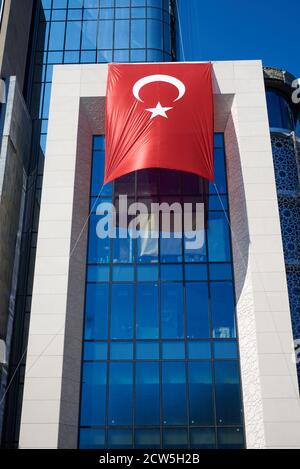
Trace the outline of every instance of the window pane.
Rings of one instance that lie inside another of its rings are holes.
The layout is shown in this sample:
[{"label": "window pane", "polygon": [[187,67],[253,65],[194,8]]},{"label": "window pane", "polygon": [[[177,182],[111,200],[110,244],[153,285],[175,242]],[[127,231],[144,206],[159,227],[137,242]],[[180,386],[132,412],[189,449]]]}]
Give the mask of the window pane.
[{"label": "window pane", "polygon": [[146,360],[153,359],[151,360],[159,359],[159,343],[155,342],[137,342],[136,347],[136,359],[138,360],[142,360],[142,359]]},{"label": "window pane", "polygon": [[189,359],[210,359],[211,357],[211,343],[207,341],[190,341],[192,342],[188,342],[188,353]]},{"label": "window pane", "polygon": [[217,421],[218,425],[230,425],[241,424],[242,420],[242,408],[240,392],[240,384],[238,364],[237,362],[226,362],[216,361],[214,366],[215,374],[215,391],[216,407]]},{"label": "window pane", "polygon": [[109,374],[109,393],[108,416],[108,425],[132,425],[132,406],[133,378],[132,373],[133,367],[132,363],[115,363],[111,362],[109,366],[110,369]]},{"label": "window pane", "polygon": [[213,405],[212,382],[212,377],[211,362],[191,362],[188,367],[189,385],[189,405],[190,425],[211,425],[214,421]]},{"label": "window pane", "polygon": [[210,337],[209,305],[208,302],[208,287],[207,283],[186,283],[186,305],[187,327],[187,338],[205,338]]},{"label": "window pane", "polygon": [[135,425],[159,425],[160,421],[160,401],[159,397],[160,393],[159,374],[159,363],[136,363],[136,397],[135,420]]},{"label": "window pane", "polygon": [[108,431],[108,448],[113,449],[121,449],[132,448],[132,430],[128,429],[113,429]]},{"label": "window pane", "polygon": [[107,360],[107,343],[101,342],[85,342],[84,347],[84,360],[87,361]]},{"label": "window pane", "polygon": [[218,448],[221,449],[243,449],[244,447],[244,441],[243,432],[242,428],[218,428]]},{"label": "window pane", "polygon": [[114,21],[115,29],[115,37],[114,48],[118,49],[119,48],[129,48],[129,21],[127,20],[116,20]]},{"label": "window pane", "polygon": [[133,318],[134,296],[134,289],[133,285],[129,284],[113,284],[112,287],[111,314],[111,339],[128,339],[133,337]]},{"label": "window pane", "polygon": [[163,425],[183,425],[187,424],[187,411],[186,406],[187,402],[186,397],[186,374],[185,363],[163,362],[162,367],[162,374],[163,384],[162,388],[163,394]]},{"label": "window pane", "polygon": [[110,20],[105,20],[107,21],[100,21],[99,25],[98,46],[99,49],[112,49],[113,47],[113,24],[114,22]]},{"label": "window pane", "polygon": [[169,264],[165,265],[161,265],[161,279],[163,280],[176,281],[182,280],[183,274],[183,269],[181,264],[173,264],[167,265]]},{"label": "window pane", "polygon": [[208,221],[208,242],[209,262],[227,262],[231,260],[230,246],[230,242],[228,222],[224,213],[225,212],[209,212]]},{"label": "window pane", "polygon": [[113,360],[132,360],[133,358],[133,345],[132,343],[112,342],[110,346],[110,359]]},{"label": "window pane", "polygon": [[214,355],[215,359],[238,359],[237,342],[235,341],[229,341],[225,340],[227,341],[214,341]]},{"label": "window pane", "polygon": [[235,321],[235,306],[233,292],[233,287],[231,282],[211,282],[210,286],[211,294],[211,307],[212,315],[213,337],[218,338],[231,338],[236,336]]},{"label": "window pane", "polygon": [[82,391],[81,402],[81,426],[88,426],[105,425],[106,394],[106,363],[100,363],[98,362],[94,363],[86,362],[83,366]]},{"label": "window pane", "polygon": [[184,334],[184,315],[183,292],[183,284],[168,284],[166,283],[161,285],[161,332],[163,338],[183,338]]},{"label": "window pane", "polygon": [[191,448],[194,449],[212,449],[216,447],[216,442],[215,429],[213,428],[191,428],[190,431]]},{"label": "window pane", "polygon": [[160,429],[158,428],[156,429],[140,429],[135,431],[135,448],[140,449],[144,448],[148,448],[153,449],[160,448]]},{"label": "window pane", "polygon": [[91,214],[90,219],[89,233],[88,252],[88,262],[91,264],[105,263],[109,263],[110,259],[110,239],[111,238],[107,237],[103,239],[98,238],[96,230],[98,222],[103,218],[95,214]]},{"label": "window pane", "polygon": [[[139,19],[135,20],[131,20],[131,48],[145,48],[146,38],[146,34],[145,32],[146,28],[146,24],[144,19]],[[137,9],[133,9],[133,10],[137,11],[135,10],[141,11]]]},{"label": "window pane", "polygon": [[162,354],[164,359],[184,359],[185,357],[185,346],[184,342],[163,342],[162,345]]},{"label": "window pane", "polygon": [[51,24],[50,33],[49,46],[49,50],[62,50],[64,47],[64,45],[65,23],[63,22],[52,22]]},{"label": "window pane", "polygon": [[108,285],[88,284],[86,292],[85,324],[85,339],[96,340],[107,339],[108,317],[108,299],[109,289]]},{"label": "window pane", "polygon": [[176,428],[171,428],[169,429],[164,429],[163,434],[163,447],[167,449],[170,448],[179,449],[183,449],[188,447],[188,440],[187,431],[186,429]]},{"label": "window pane", "polygon": [[153,339],[158,338],[159,329],[158,326],[158,284],[136,284],[136,334],[138,339]]},{"label": "window pane", "polygon": [[86,428],[81,428],[80,431],[80,442],[79,447],[82,449],[104,449],[105,445],[105,430],[100,429]]},{"label": "window pane", "polygon": [[96,44],[97,26],[97,22],[95,21],[84,21],[83,23],[82,38],[82,49],[96,49]]},{"label": "window pane", "polygon": [[71,21],[73,22],[67,22],[66,43],[65,48],[68,50],[75,50],[80,49],[81,29],[81,22],[75,21]]}]

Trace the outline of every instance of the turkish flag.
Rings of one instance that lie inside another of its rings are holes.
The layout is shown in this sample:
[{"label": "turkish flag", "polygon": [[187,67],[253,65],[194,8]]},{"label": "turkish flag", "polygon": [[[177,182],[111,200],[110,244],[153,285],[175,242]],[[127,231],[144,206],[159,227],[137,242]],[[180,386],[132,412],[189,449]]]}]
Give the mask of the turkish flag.
[{"label": "turkish flag", "polygon": [[105,184],[121,176],[137,170],[149,168],[165,168],[193,173],[210,180],[214,180],[213,163],[213,115],[212,68],[210,63],[154,63],[150,64],[109,64],[106,111],[106,139]]}]

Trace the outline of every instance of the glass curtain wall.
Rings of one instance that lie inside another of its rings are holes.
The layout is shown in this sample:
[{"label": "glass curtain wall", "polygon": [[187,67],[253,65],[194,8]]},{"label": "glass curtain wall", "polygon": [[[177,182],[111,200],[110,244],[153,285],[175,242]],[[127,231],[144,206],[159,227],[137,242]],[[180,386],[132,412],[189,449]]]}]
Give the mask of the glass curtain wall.
[{"label": "glass curtain wall", "polygon": [[[215,137],[215,163],[216,181],[220,199],[213,185],[208,186],[196,176],[169,170],[146,170],[130,174],[117,180],[114,185],[106,186],[98,201],[97,197],[103,182],[104,152],[104,136],[94,136],[92,175],[90,201],[93,212],[90,220],[87,262],[86,297],[83,351],[80,438],[80,448],[240,448],[244,446],[241,392],[235,316],[235,306],[230,235],[227,220],[228,203],[223,136],[218,133]],[[101,217],[95,213],[98,203],[113,200],[116,205],[119,194],[128,195],[128,202],[142,202],[149,206],[151,202],[205,202],[207,210],[206,224],[199,248],[195,251],[188,248],[187,239],[168,239],[138,240],[127,239],[100,240],[96,234],[96,226]]]}]

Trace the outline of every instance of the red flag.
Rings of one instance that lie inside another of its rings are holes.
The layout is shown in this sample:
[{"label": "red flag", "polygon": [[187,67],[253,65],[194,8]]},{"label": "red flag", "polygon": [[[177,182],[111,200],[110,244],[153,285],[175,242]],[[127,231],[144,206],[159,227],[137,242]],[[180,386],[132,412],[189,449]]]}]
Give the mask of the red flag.
[{"label": "red flag", "polygon": [[165,168],[194,173],[210,180],[214,179],[213,166],[213,117],[212,68],[210,63],[157,63],[153,64],[110,64],[108,77],[106,115],[106,145],[105,184],[132,171],[149,168]]}]

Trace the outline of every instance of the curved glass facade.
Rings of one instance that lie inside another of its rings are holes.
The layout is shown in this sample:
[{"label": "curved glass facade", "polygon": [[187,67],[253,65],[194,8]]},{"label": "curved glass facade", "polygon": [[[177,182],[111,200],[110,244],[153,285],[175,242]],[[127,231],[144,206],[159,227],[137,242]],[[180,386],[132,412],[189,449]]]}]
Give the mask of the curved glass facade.
[{"label": "curved glass facade", "polygon": [[291,131],[295,131],[295,124],[293,114],[288,102],[284,95],[278,91],[269,89],[266,94],[267,98],[267,105],[268,109],[269,123],[271,128],[277,128],[286,129]]},{"label": "curved glass facade", "polygon": [[[227,188],[223,136],[217,133],[215,140],[215,174],[220,200],[213,185],[209,186],[201,179],[193,175],[165,170],[145,170],[120,178],[102,194],[101,200],[97,201],[98,192],[103,183],[104,151],[104,136],[94,137],[91,204],[94,208],[89,225],[82,378],[80,433],[80,448],[244,448],[242,405],[235,314],[235,301],[230,233],[223,207],[228,210]],[[94,212],[100,202],[116,200],[120,194],[126,194],[131,201],[142,202],[148,205],[152,202],[204,202],[208,208],[206,227],[203,231],[201,247],[196,250],[189,249],[186,238],[155,239],[133,240],[129,237],[101,240],[96,236],[96,224],[102,218]]]},{"label": "curved glass facade", "polygon": [[46,139],[53,64],[121,62],[145,62],[172,61],[171,22],[169,0],[41,0],[45,10],[41,10],[38,29],[37,46],[34,59],[34,81],[31,102],[31,109],[33,117],[36,121],[36,137],[40,136],[41,147],[44,152]]}]

